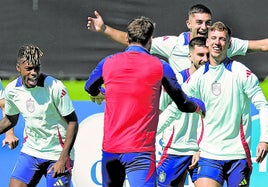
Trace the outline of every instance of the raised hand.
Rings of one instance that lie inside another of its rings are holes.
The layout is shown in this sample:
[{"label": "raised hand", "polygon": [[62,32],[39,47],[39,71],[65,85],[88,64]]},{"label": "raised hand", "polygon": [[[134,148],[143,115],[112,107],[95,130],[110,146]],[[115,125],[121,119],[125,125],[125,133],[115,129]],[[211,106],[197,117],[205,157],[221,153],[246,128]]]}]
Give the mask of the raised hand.
[{"label": "raised hand", "polygon": [[88,17],[87,28],[88,30],[96,32],[104,32],[106,28],[106,27],[102,18],[100,14],[96,11],[94,11],[94,13],[96,17],[94,18],[92,17]]}]

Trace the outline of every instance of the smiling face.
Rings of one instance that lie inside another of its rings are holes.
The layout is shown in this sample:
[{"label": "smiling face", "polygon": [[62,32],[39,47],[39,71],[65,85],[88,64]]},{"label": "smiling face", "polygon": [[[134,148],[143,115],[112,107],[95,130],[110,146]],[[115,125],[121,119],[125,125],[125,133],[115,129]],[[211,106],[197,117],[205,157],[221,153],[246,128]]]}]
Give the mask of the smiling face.
[{"label": "smiling face", "polygon": [[210,56],[210,60],[212,64],[213,65],[217,65],[223,61],[227,56],[227,51],[230,45],[230,34],[227,27],[222,23],[220,22],[215,23],[210,29],[208,33],[207,44],[209,50]]},{"label": "smiling face", "polygon": [[39,78],[40,76],[40,64],[36,64],[28,63],[27,59],[26,58],[23,58],[19,59],[16,67],[18,72],[19,72],[22,78],[23,84],[24,86],[28,88],[32,88],[36,86]]},{"label": "smiling face", "polygon": [[208,28],[211,26],[211,15],[207,13],[196,13],[189,15],[189,19],[186,22],[186,24],[191,33],[191,39],[195,37],[200,36],[207,37]]},{"label": "smiling face", "polygon": [[201,46],[195,45],[193,50],[190,50],[189,57],[189,58],[193,64],[196,70],[201,66],[205,64],[208,60],[208,54],[209,56],[208,49],[206,46]]}]

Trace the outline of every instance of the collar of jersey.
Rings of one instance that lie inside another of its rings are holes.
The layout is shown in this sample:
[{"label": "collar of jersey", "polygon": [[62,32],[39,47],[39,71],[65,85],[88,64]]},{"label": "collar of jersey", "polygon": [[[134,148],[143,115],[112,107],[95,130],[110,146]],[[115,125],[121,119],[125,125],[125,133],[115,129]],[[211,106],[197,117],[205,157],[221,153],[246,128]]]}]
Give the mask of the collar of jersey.
[{"label": "collar of jersey", "polygon": [[184,37],[184,45],[189,45],[190,39],[190,32],[185,32],[183,33]]},{"label": "collar of jersey", "polygon": [[125,51],[127,52],[131,51],[142,52],[149,54],[149,52],[144,48],[140,46],[131,45],[133,46],[128,46]]}]

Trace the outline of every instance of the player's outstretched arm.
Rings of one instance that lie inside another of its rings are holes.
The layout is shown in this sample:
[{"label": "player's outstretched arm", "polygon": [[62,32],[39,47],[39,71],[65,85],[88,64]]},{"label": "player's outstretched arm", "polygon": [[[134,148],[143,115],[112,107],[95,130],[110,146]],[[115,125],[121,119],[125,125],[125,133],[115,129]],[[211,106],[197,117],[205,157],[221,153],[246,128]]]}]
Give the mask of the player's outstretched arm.
[{"label": "player's outstretched arm", "polygon": [[192,97],[188,97],[181,88],[181,87],[178,82],[176,76],[174,72],[168,63],[162,60],[161,61],[163,64],[163,68],[164,74],[163,72],[162,84],[169,95],[176,104],[179,110],[183,112],[192,113],[190,112],[195,112],[201,115],[202,118],[204,118],[206,114],[206,110],[205,105],[202,100]]},{"label": "player's outstretched arm", "polygon": [[264,39],[258,40],[249,40],[249,44],[247,52],[268,52],[268,38]]},{"label": "player's outstretched arm", "polygon": [[197,98],[192,98],[194,97],[191,98],[189,99],[197,105],[196,111],[195,112],[199,114],[199,116],[200,114],[202,118],[204,118],[206,114],[206,110],[205,105],[202,100],[201,100]]},{"label": "player's outstretched arm", "polygon": [[87,29],[94,32],[100,32],[104,34],[113,40],[121,44],[126,46],[128,45],[127,34],[127,33],[113,28],[105,24],[101,16],[98,12],[99,11],[94,11],[95,17],[90,17],[89,15],[87,25]]}]

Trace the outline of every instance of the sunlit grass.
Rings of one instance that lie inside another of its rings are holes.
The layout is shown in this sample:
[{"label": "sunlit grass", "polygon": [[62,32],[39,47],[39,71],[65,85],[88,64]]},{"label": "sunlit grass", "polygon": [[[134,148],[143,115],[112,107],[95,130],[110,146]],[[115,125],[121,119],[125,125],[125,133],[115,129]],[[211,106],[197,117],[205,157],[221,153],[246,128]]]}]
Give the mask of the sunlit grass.
[{"label": "sunlit grass", "polygon": [[90,100],[89,97],[88,93],[84,90],[85,81],[63,81],[64,85],[65,85],[72,100]]},{"label": "sunlit grass", "polygon": [[266,77],[266,78],[262,83],[261,81],[260,85],[263,91],[267,101],[268,99],[268,77]]}]

